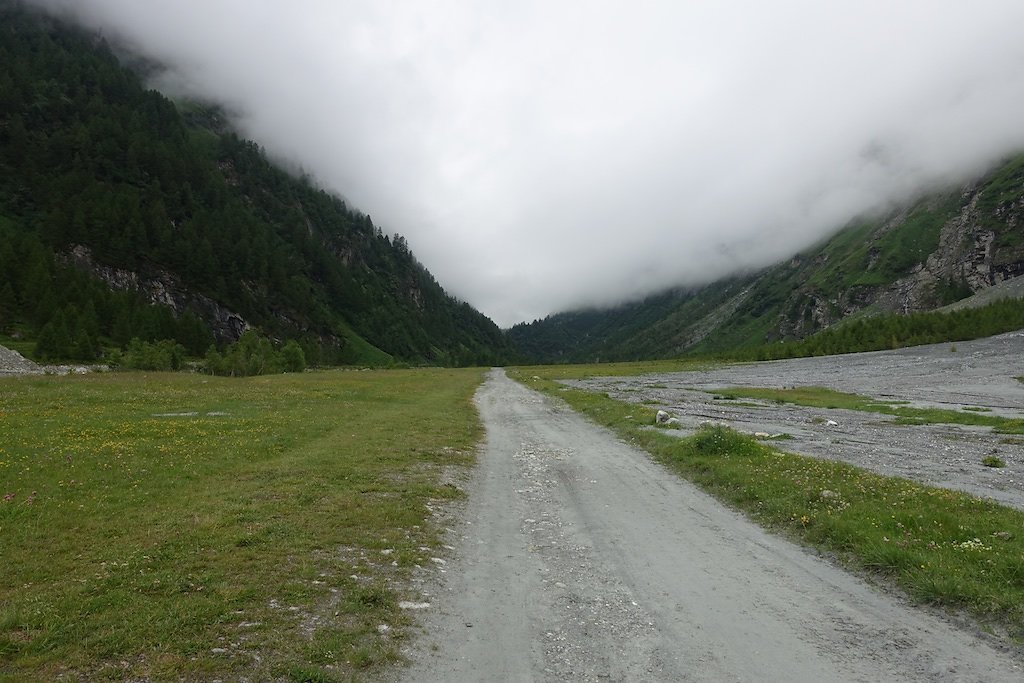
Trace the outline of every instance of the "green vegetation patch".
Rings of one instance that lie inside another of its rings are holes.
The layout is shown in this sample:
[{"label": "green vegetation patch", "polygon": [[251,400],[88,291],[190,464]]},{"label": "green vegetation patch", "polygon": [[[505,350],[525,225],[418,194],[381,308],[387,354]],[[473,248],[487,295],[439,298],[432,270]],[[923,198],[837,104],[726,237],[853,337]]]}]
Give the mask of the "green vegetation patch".
[{"label": "green vegetation patch", "polygon": [[[966,308],[945,312],[939,311],[923,312],[906,315],[890,314],[860,318],[835,325],[799,341],[778,342],[748,349],[735,349],[715,356],[722,360],[759,361],[884,350],[920,345],[977,339],[1024,328],[1024,299],[1006,298],[978,308]],[[949,351],[956,352],[956,347],[952,346]]]},{"label": "green vegetation patch", "polygon": [[945,409],[927,408],[916,408],[900,405],[896,402],[879,401],[859,395],[837,391],[822,387],[809,386],[783,389],[743,387],[711,390],[713,394],[732,398],[745,397],[820,408],[856,410],[896,416],[899,424],[927,424],[932,423],[957,424],[992,427],[997,433],[1024,434],[1024,420],[983,414],[984,408],[965,408],[968,412]]},{"label": "green vegetation patch", "polygon": [[470,398],[481,380],[480,370],[342,371],[234,379],[182,374],[112,373],[69,378],[33,377],[0,381],[0,680],[105,679],[348,680],[359,670],[395,659],[409,621],[398,605],[400,599],[420,598],[403,590],[413,565],[427,563],[440,538],[429,520],[428,503],[461,496],[459,489],[442,483],[442,471],[469,466],[481,429]]},{"label": "green vegetation patch", "polygon": [[[562,368],[543,373],[509,373],[530,387],[562,398],[577,410],[651,453],[655,458],[771,529],[779,530],[807,544],[833,553],[840,562],[893,582],[915,600],[965,610],[1016,639],[1024,637],[1024,513],[958,492],[925,486],[907,480],[877,475],[847,464],[779,452],[767,444],[724,427],[709,427],[683,439],[647,427],[653,422],[653,410],[609,399],[604,395],[569,388],[557,382]],[[858,397],[829,397],[828,401],[869,401]]]},{"label": "green vegetation patch", "polygon": [[691,359],[676,359],[672,360],[663,360],[599,363],[584,365],[557,365],[557,370],[551,366],[542,365],[521,367],[518,372],[528,377],[540,374],[556,372],[559,379],[580,379],[588,377],[621,377],[689,371],[694,371],[711,369],[722,364],[714,361]]}]

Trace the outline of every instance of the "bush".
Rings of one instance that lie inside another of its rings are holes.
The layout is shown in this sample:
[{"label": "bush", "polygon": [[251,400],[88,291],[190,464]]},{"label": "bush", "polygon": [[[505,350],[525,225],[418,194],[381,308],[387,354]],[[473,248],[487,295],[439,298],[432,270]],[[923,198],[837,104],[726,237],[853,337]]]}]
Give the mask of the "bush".
[{"label": "bush", "polygon": [[281,358],[283,366],[285,372],[301,372],[305,369],[307,364],[304,352],[301,346],[294,340],[289,340],[281,350]]},{"label": "bush", "polygon": [[274,374],[284,372],[301,372],[306,366],[305,355],[299,343],[291,339],[279,352],[268,338],[260,336],[257,332],[251,330],[244,333],[240,339],[226,348],[222,353],[212,346],[205,356],[204,370],[211,374],[236,377],[257,375]]},{"label": "bush", "polygon": [[722,456],[732,455],[749,456],[759,455],[765,452],[764,447],[752,437],[745,435],[730,428],[719,425],[702,427],[693,438],[693,446],[695,451],[701,455]]},{"label": "bush", "polygon": [[133,338],[124,353],[114,357],[111,361],[111,367],[153,371],[176,371],[182,368],[186,352],[183,346],[172,340],[163,340],[155,342],[144,342],[137,338]]}]

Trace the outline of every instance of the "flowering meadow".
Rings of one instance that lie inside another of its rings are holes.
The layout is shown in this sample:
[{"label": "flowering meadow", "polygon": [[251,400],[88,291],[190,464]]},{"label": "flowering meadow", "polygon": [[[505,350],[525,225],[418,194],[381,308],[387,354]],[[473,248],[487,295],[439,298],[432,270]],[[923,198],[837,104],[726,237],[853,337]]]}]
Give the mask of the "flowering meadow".
[{"label": "flowering meadow", "polygon": [[441,483],[442,474],[469,465],[480,432],[471,397],[482,376],[479,370],[411,370],[407,371],[340,371],[235,379],[183,374],[110,373],[70,377],[25,377],[0,380],[0,679],[239,679],[347,680],[353,673],[394,659],[407,622],[397,604],[408,597],[408,578],[417,565],[426,565],[440,538],[430,520],[429,503],[461,496],[459,489]]}]

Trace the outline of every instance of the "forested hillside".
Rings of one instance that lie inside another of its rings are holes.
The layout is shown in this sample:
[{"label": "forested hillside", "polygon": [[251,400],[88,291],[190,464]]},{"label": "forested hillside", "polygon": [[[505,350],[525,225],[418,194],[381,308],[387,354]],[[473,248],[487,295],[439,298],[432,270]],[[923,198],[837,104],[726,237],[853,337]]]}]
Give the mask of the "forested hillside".
[{"label": "forested hillside", "polygon": [[26,10],[15,0],[0,0],[0,169],[0,335],[59,340],[59,356],[96,359],[106,345],[124,346],[133,336],[143,340],[176,339],[192,353],[203,353],[212,342],[229,343],[252,327],[277,340],[298,339],[312,362],[384,363],[393,360],[447,364],[493,364],[510,356],[509,343],[490,319],[447,294],[410,251],[403,237],[386,235],[370,219],[306,179],[298,179],[274,166],[257,145],[232,134],[214,108],[172,101],[145,86],[140,77],[122,65],[104,40]]},{"label": "forested hillside", "polygon": [[[698,288],[669,292],[611,309],[561,313],[511,329],[508,336],[532,359],[543,362],[574,362],[672,357],[688,353],[716,354],[756,349],[766,344],[805,339],[845,321],[877,316],[906,315],[934,310],[1024,274],[1024,156],[1014,156],[980,180],[919,199],[884,216],[858,219],[826,241],[763,271],[733,277]],[[842,347],[835,342],[843,335],[822,336],[820,344],[787,347],[786,353]],[[898,319],[886,318],[885,330],[903,327]],[[959,322],[935,322],[938,328],[958,329]],[[943,335],[930,331],[915,336],[936,340]],[[872,324],[869,320],[857,331],[866,331]]]}]

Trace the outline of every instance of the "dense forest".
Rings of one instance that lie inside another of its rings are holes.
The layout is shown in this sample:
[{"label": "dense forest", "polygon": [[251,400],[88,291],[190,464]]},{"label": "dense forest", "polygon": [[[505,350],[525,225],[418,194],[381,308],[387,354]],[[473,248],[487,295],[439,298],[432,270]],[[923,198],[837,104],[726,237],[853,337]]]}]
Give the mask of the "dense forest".
[{"label": "dense forest", "polygon": [[[110,346],[125,348],[130,340],[174,339],[192,354],[204,353],[213,342],[226,346],[252,327],[280,343],[295,339],[311,363],[425,362],[452,365],[501,363],[511,356],[509,344],[491,320],[447,294],[411,252],[401,235],[388,236],[369,218],[304,178],[296,178],[271,163],[258,145],[234,135],[214,107],[173,102],[145,85],[140,76],[125,67],[103,39],[27,10],[14,0],[0,1],[0,185],[0,334],[37,340],[40,357],[96,359]],[[225,315],[241,324],[224,325]]]}]

